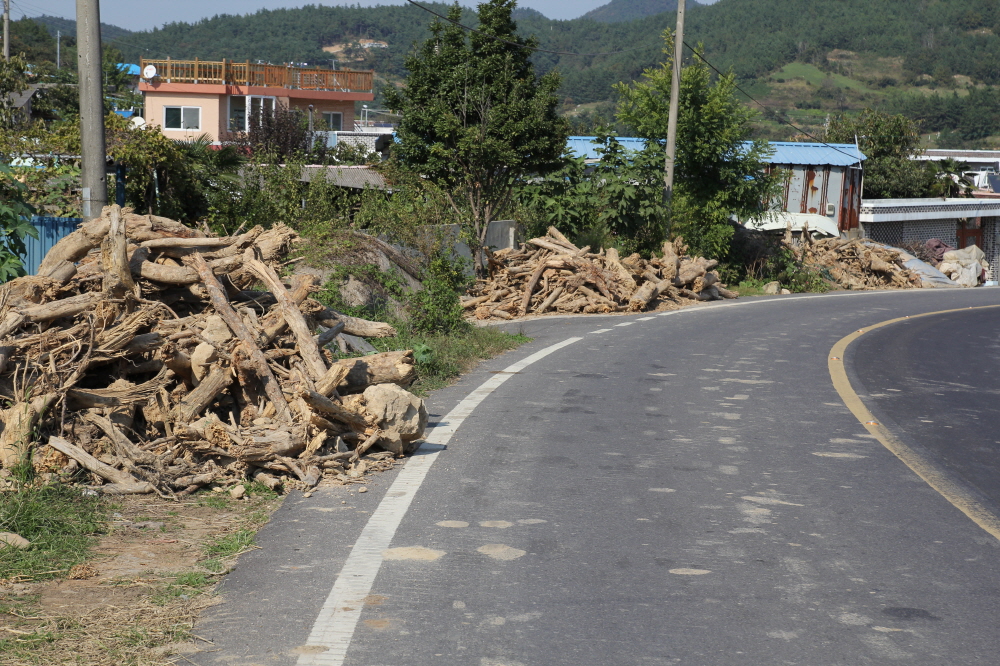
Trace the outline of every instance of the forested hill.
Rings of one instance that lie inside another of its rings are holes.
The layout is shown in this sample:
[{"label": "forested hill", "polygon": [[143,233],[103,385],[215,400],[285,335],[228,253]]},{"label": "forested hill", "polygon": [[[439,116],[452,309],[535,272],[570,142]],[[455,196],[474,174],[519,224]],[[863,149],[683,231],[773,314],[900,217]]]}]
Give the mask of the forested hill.
[{"label": "forested hill", "polygon": [[[720,0],[716,4],[692,6],[688,13],[686,42],[704,44],[708,59],[721,69],[731,68],[745,81],[764,78],[792,60],[826,66],[830,52],[839,50],[895,58],[902,64],[901,77],[967,75],[973,83],[1000,84],[1000,5],[993,0],[938,0],[916,3],[911,0],[838,0],[830,3],[811,0]],[[173,23],[156,30],[130,33],[116,42],[128,58],[157,57],[252,60],[324,64],[337,57],[339,66],[369,68],[390,77],[404,75],[403,60],[415,42],[426,37],[433,17],[414,6],[334,7],[313,5],[295,9],[264,10],[244,16],[223,15],[193,23]],[[540,53],[534,57],[541,72],[558,67],[564,78],[563,94],[578,103],[609,99],[613,83],[638,77],[643,69],[663,60],[661,32],[674,24],[672,11],[629,21],[602,23],[587,17],[568,21],[549,20],[536,12],[522,12],[519,24],[522,34],[535,34],[544,49],[582,53],[608,53],[612,55],[562,56]],[[388,49],[351,49],[349,44],[364,37],[388,42]],[[646,7],[655,0],[614,0],[607,8],[619,3]],[[337,54],[324,53],[322,46],[348,45]],[[435,11],[447,12],[446,4],[430,4]],[[475,17],[468,11],[463,20],[473,22]]]},{"label": "forested hill", "polygon": [[[678,4],[676,0],[612,0],[607,4],[585,13],[582,18],[609,23],[630,21],[667,12],[675,12]],[[690,8],[697,4],[694,0],[688,0],[686,7]]]}]

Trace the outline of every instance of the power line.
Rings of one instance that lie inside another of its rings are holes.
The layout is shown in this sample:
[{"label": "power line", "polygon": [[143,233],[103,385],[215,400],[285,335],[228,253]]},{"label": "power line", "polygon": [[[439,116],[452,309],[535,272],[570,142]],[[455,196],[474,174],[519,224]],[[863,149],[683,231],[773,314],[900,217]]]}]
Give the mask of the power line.
[{"label": "power line", "polygon": [[[848,153],[825,141],[818,138],[801,128],[788,121],[778,118],[779,122],[788,126],[819,143],[839,152],[855,160],[859,161],[856,155]],[[693,54],[714,71],[721,76],[726,75],[708,61],[704,56],[693,47],[685,42],[684,46],[691,50]],[[734,88],[763,109],[770,110],[767,106],[757,100],[741,88],[734,82]]]},{"label": "power line", "polygon": [[595,56],[615,55],[640,50],[647,47],[639,47],[613,52],[591,53],[582,53],[555,51],[532,47],[520,43],[514,42],[492,35],[487,34],[479,30],[460,23],[434,11],[412,0],[405,0],[410,4],[415,6],[456,26],[471,32],[494,40],[508,45],[526,49],[537,52],[557,55],[590,57]]}]

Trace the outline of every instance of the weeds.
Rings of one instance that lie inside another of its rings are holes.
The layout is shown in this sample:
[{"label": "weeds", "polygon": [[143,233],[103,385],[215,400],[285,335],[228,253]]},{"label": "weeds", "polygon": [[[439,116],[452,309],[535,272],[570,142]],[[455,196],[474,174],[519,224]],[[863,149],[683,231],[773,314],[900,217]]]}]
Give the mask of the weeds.
[{"label": "weeds", "polygon": [[428,392],[444,387],[454,378],[469,370],[481,361],[513,349],[531,340],[522,334],[512,335],[492,327],[470,327],[450,334],[432,334],[420,333],[407,326],[402,326],[396,337],[370,340],[379,351],[389,351],[413,348],[419,379],[409,390],[420,396],[426,396]]},{"label": "weeds", "polygon": [[6,548],[0,550],[0,579],[45,579],[59,576],[75,565],[84,561],[97,535],[105,531],[109,507],[98,498],[84,496],[78,488],[52,484],[37,486],[18,484],[13,490],[0,493],[0,532],[13,532],[30,541],[32,546],[24,549]]}]

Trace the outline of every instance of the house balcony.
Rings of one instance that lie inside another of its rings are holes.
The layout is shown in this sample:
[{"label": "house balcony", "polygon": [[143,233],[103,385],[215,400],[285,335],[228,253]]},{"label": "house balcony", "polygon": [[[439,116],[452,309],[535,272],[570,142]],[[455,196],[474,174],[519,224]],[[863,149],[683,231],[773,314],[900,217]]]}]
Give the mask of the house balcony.
[{"label": "house balcony", "polygon": [[[141,80],[140,87],[144,91],[157,89],[163,84],[171,85],[182,84],[186,88],[190,85],[221,86],[236,88],[267,88],[291,91],[339,93],[348,95],[361,94],[357,99],[370,99],[373,92],[373,71],[335,70],[275,65],[230,61],[173,60],[169,59],[141,59],[140,69],[145,75],[147,66],[152,65],[157,70],[153,77]],[[295,97],[304,96],[300,93],[284,94]],[[281,96],[280,92],[276,90],[270,94]]]}]

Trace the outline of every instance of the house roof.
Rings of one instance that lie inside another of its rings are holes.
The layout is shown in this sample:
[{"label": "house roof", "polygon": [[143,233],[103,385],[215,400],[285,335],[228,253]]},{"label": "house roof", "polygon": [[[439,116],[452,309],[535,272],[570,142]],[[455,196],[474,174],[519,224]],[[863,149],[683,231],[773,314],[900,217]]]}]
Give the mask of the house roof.
[{"label": "house roof", "polygon": [[850,166],[866,159],[865,155],[853,144],[840,144],[789,142],[769,142],[770,147],[774,148],[774,153],[765,161],[772,164]]},{"label": "house roof", "polygon": [[[767,163],[783,165],[814,165],[851,166],[867,158],[854,144],[837,144],[790,142],[769,142],[770,147],[774,150],[773,154],[764,160]],[[598,146],[593,143],[596,137],[590,136],[570,136],[567,142],[567,149],[572,150],[575,156],[582,156],[588,160],[598,160],[600,156],[597,151]],[[631,137],[617,137],[618,141],[627,149],[640,150],[645,146],[646,139]]]},{"label": "house roof", "polygon": [[117,63],[117,69],[121,72],[128,74],[132,76],[140,76],[140,69],[139,65],[135,64],[123,63]]}]

